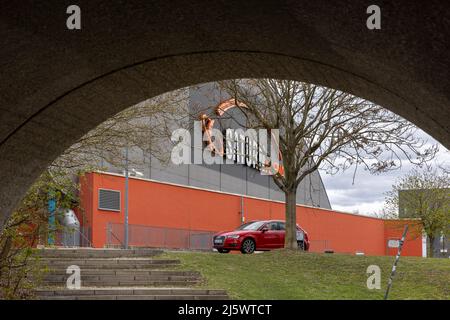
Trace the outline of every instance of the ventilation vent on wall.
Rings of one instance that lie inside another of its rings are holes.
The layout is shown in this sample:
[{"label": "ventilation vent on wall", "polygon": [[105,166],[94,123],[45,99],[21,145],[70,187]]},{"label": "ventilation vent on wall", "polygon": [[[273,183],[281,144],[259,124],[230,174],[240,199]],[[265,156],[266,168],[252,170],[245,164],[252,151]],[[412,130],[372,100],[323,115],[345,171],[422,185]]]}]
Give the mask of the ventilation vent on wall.
[{"label": "ventilation vent on wall", "polygon": [[103,189],[99,189],[99,200],[98,207],[100,210],[119,211],[120,211],[120,191]]}]

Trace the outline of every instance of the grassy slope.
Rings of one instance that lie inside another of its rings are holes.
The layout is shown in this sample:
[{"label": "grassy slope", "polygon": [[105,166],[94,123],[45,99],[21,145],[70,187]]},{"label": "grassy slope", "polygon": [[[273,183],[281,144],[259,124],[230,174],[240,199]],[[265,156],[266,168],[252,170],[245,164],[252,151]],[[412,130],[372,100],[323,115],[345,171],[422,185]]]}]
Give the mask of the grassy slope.
[{"label": "grassy slope", "polygon": [[[180,258],[183,264],[180,268],[200,271],[206,279],[203,287],[226,289],[231,298],[238,299],[382,299],[393,262],[394,257],[373,257],[342,255],[335,254],[291,253],[280,250],[251,255],[207,253],[179,252],[169,252],[164,254],[167,258]],[[390,295],[390,299],[450,299],[450,259],[428,259],[408,257],[402,257],[399,263],[396,276]],[[367,277],[366,270],[368,266],[374,264],[381,268],[382,290],[369,290],[366,286]]]}]

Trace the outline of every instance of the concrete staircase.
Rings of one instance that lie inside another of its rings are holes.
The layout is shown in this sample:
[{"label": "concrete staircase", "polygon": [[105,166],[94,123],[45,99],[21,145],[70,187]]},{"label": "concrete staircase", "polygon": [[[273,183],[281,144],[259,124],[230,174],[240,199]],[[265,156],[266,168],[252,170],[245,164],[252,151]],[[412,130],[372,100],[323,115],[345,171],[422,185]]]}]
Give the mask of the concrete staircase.
[{"label": "concrete staircase", "polygon": [[[123,300],[127,299],[140,300],[183,299],[195,300],[206,299],[227,299],[228,297],[224,290],[213,290],[194,287],[203,279],[198,271],[186,271],[170,269],[180,264],[180,260],[155,259],[163,251],[152,249],[132,249],[128,250],[116,249],[92,249],[82,248],[80,249],[42,249],[38,251],[41,267],[47,267],[49,271],[43,277],[41,287],[36,290],[37,299],[56,300],[78,300],[82,299],[103,300]],[[70,265],[77,265],[81,271],[81,289],[70,289],[66,288],[66,281],[70,275],[65,272]]]}]

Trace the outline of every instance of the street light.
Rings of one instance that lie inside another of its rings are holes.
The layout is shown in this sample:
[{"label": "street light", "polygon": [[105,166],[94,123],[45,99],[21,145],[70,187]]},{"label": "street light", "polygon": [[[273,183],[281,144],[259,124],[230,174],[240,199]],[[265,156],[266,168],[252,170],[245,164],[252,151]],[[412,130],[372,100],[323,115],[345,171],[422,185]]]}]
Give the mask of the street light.
[{"label": "street light", "polygon": [[125,201],[124,210],[124,248],[128,250],[128,242],[129,238],[128,231],[128,201],[129,181],[128,160],[128,146],[126,146],[125,155],[125,188],[124,203]]},{"label": "street light", "polygon": [[[124,210],[124,248],[128,250],[129,244],[129,223],[128,219],[129,215],[128,209],[129,187],[129,169],[128,160],[129,156],[128,151],[128,146],[126,146],[125,153],[125,186],[124,203],[125,201]],[[135,175],[139,176],[143,176],[144,174],[140,172],[133,168],[131,170]]]}]

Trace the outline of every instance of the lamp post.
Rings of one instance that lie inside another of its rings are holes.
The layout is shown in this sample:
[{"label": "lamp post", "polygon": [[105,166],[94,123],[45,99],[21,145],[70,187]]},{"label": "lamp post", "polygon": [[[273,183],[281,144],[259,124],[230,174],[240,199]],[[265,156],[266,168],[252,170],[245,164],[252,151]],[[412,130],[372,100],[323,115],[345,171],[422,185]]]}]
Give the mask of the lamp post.
[{"label": "lamp post", "polygon": [[[123,244],[125,249],[129,249],[129,153],[128,144],[125,149],[125,183],[124,206],[124,242]],[[145,175],[141,172],[137,171],[136,169],[132,168],[131,170],[134,176],[143,176]]]},{"label": "lamp post", "polygon": [[124,205],[124,249],[128,249],[129,238],[128,229],[128,200],[129,184],[129,180],[128,159],[128,146],[126,146],[125,155],[125,184]]},{"label": "lamp post", "polygon": [[405,241],[409,225],[406,224],[400,241],[399,242],[398,250],[392,269],[390,276],[388,280],[388,285],[385,293],[384,300],[387,300],[396,272],[397,265],[401,255],[403,245]]}]

